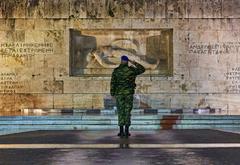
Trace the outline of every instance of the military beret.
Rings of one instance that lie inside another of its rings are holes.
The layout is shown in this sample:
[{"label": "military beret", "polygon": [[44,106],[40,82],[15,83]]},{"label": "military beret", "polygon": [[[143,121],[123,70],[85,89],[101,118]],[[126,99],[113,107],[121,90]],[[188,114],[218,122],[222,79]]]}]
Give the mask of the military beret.
[{"label": "military beret", "polygon": [[127,56],[126,55],[122,55],[124,56],[121,56],[121,60],[124,61],[128,61],[129,60]]}]

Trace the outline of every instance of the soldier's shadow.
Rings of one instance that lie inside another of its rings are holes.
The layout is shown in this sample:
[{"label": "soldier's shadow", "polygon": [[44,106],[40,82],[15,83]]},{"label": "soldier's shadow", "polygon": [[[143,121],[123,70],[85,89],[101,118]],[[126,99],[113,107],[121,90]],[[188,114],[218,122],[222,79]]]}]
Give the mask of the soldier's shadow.
[{"label": "soldier's shadow", "polygon": [[129,144],[131,144],[134,140],[136,138],[132,137],[133,138],[127,137],[120,137],[116,135],[116,133],[113,134],[115,135],[109,135],[102,137],[96,139],[95,143],[100,144],[119,144],[119,148],[129,148]]}]

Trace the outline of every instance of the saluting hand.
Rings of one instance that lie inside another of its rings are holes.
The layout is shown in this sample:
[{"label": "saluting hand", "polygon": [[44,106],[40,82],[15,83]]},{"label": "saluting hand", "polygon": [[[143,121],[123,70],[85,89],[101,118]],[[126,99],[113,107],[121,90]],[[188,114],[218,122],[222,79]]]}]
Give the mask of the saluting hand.
[{"label": "saluting hand", "polygon": [[136,62],[132,60],[129,59],[129,62],[133,64],[136,64]]}]

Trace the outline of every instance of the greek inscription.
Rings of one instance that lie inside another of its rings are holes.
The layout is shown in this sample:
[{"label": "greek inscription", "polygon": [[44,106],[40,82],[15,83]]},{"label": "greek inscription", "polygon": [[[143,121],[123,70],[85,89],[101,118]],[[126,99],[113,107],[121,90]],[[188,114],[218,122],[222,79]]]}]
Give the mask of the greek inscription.
[{"label": "greek inscription", "polygon": [[54,54],[53,43],[27,43],[17,42],[13,42],[11,43],[0,43],[0,55],[2,58],[11,57],[25,57],[38,55],[45,54]]},{"label": "greek inscription", "polygon": [[240,42],[232,42],[208,43],[200,43],[194,42],[190,44],[189,43],[188,52],[189,54],[198,55],[213,55],[230,54],[234,54],[239,53],[240,49]]},{"label": "greek inscription", "polygon": [[230,85],[228,87],[228,92],[231,93],[240,93],[240,67],[235,67],[233,68],[228,72],[225,73],[225,76],[226,80],[230,82]]},{"label": "greek inscription", "polygon": [[13,72],[0,72],[0,93],[16,93],[18,89],[23,89],[24,87],[23,83],[18,81],[17,78],[17,74]]}]

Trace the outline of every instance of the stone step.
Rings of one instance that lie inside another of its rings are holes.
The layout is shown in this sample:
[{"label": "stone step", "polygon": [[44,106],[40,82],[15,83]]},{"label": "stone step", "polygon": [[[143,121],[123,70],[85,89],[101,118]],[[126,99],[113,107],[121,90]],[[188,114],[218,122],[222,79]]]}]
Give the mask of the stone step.
[{"label": "stone step", "polygon": [[[37,130],[116,130],[114,129],[118,130],[118,126],[116,125],[10,125],[6,126],[0,126],[0,132],[9,131],[15,131],[19,130],[21,132],[25,130],[32,130],[30,131]],[[211,129],[230,128],[240,128],[240,125],[231,125],[225,124],[219,125],[199,124],[197,125],[131,125],[130,129],[133,130],[152,130],[171,129]]]},{"label": "stone step", "polygon": [[19,128],[15,129],[11,129],[7,128],[8,129],[0,129],[0,135],[5,135],[19,133],[28,132],[32,131],[36,131],[36,129],[29,128],[27,129],[21,128],[20,130]]},{"label": "stone step", "polygon": [[[113,125],[118,124],[118,121],[114,119],[106,119],[104,120],[2,120],[0,121],[0,125],[82,125],[80,124],[85,125]],[[151,124],[154,125],[164,124],[179,125],[187,125],[206,124],[240,124],[240,120],[201,120],[176,120],[168,119],[158,120],[152,119],[154,120],[140,120],[134,119],[133,121],[132,119],[132,124],[141,125]]]},{"label": "stone step", "polygon": [[[40,130],[97,130],[118,129],[118,121],[117,115],[70,115],[48,116],[0,116],[0,135],[22,132]],[[235,128],[240,128],[240,116],[234,116],[212,115],[133,115],[131,129],[134,130],[150,130],[173,129],[212,129]]]},{"label": "stone step", "polygon": [[[38,114],[43,113],[77,113],[86,113],[94,114],[92,113],[99,114],[116,114],[117,112],[117,110],[115,109],[81,109],[23,109],[22,112],[25,113],[34,113]],[[174,110],[170,109],[134,109],[133,108],[132,113],[136,114],[149,113],[170,113],[175,112]],[[190,112],[185,110],[184,110],[184,112]],[[189,111],[192,112],[193,112],[193,110]]]},{"label": "stone step", "polygon": [[[113,120],[117,120],[117,115],[60,115],[56,116],[0,116],[0,121],[2,121],[23,120],[108,120],[106,119]],[[240,116],[238,115],[224,116],[226,115],[132,115],[132,120],[240,120]]]},{"label": "stone step", "polygon": [[[168,108],[156,109],[149,108],[145,109],[132,109],[132,113],[135,114],[146,114],[150,113],[159,114],[170,114],[174,113],[179,114],[186,114],[190,113],[199,114],[215,114],[219,113],[221,114],[226,113],[224,110],[220,109],[203,108],[195,109],[166,109]],[[41,114],[41,113],[44,114],[59,113],[70,114],[74,113],[74,114],[78,113],[93,114],[115,114],[117,113],[117,109],[22,109],[22,112],[26,114],[28,113]]]}]

